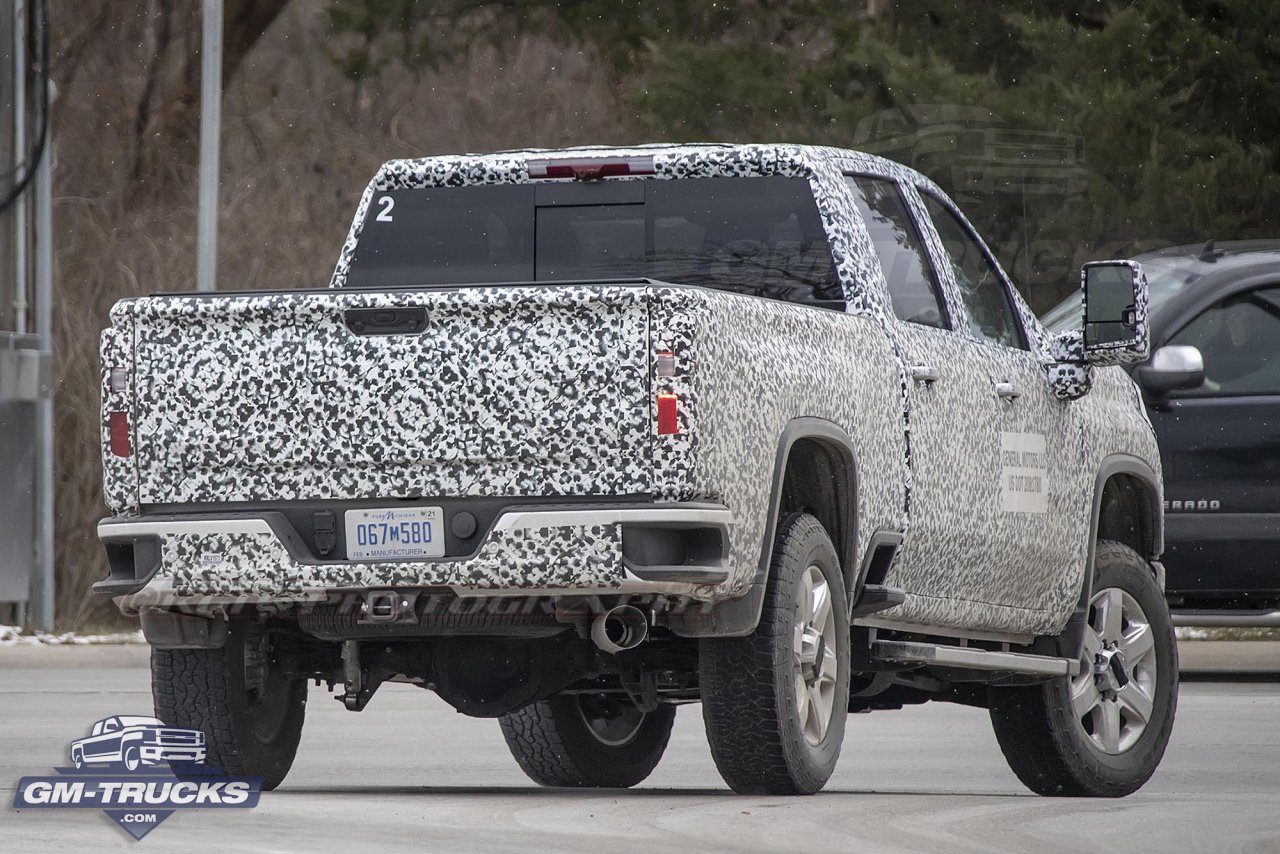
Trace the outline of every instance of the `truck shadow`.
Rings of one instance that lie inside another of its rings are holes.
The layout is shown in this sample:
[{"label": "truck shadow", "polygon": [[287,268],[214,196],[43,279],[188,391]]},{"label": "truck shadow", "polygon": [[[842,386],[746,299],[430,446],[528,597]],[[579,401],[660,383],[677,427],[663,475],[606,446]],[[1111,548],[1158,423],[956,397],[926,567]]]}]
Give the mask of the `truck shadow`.
[{"label": "truck shadow", "polygon": [[[553,788],[534,786],[293,786],[286,785],[265,795],[272,799],[284,796],[342,795],[409,796],[459,796],[585,798],[602,795],[612,798],[626,797],[638,799],[657,797],[721,798],[742,800],[744,804],[765,801],[773,803],[802,802],[809,799],[791,796],[739,795],[726,788],[702,788],[694,787],[609,789]],[[959,797],[1013,799],[1043,799],[1030,792],[984,791],[923,791],[844,788],[826,788],[812,798],[837,796],[892,797],[900,796],[954,798]]]}]

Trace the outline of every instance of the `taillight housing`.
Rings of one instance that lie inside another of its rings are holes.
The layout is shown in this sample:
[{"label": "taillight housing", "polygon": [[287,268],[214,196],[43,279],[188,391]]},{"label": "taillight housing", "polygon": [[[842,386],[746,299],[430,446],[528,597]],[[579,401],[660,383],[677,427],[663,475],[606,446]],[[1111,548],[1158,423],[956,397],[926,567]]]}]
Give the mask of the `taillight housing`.
[{"label": "taillight housing", "polygon": [[112,454],[119,457],[129,457],[132,453],[129,418],[127,413],[123,411],[110,411],[108,415],[108,433],[109,447]]}]

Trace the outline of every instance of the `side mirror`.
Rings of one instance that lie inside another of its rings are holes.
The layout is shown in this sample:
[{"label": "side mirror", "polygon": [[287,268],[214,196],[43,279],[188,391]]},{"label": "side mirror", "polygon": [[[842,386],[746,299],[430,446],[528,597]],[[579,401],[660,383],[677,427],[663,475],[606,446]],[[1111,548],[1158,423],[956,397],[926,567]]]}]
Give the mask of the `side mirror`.
[{"label": "side mirror", "polygon": [[1139,263],[1130,259],[1085,263],[1081,276],[1084,308],[1083,329],[1083,353],[1086,363],[1099,366],[1125,364],[1144,360],[1149,355],[1150,337],[1147,315],[1148,294],[1145,276]]},{"label": "side mirror", "polygon": [[1159,348],[1154,354],[1149,364],[1136,369],[1135,376],[1141,388],[1157,401],[1163,400],[1171,391],[1196,388],[1203,384],[1205,376],[1202,354],[1195,346],[1172,345]]}]

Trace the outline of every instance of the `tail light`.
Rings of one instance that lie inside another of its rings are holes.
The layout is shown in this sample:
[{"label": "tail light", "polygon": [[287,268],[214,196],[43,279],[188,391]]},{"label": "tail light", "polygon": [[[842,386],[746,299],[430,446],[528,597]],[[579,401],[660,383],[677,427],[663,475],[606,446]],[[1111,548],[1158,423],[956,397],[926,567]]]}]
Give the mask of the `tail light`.
[{"label": "tail light", "polygon": [[671,393],[661,392],[657,394],[657,407],[658,435],[673,435],[679,433],[678,414],[678,399],[676,395]]},{"label": "tail light", "polygon": [[132,453],[130,437],[130,426],[127,412],[120,411],[111,411],[108,415],[108,434],[110,451],[113,455],[121,457],[129,457]]}]

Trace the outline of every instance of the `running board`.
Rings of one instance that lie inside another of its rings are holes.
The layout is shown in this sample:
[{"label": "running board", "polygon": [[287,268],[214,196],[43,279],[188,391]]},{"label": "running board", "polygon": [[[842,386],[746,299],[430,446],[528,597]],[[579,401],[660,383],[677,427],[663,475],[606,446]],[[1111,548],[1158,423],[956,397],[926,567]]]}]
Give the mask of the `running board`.
[{"label": "running board", "polygon": [[877,640],[872,643],[872,657],[887,661],[918,663],[966,669],[1042,675],[1078,675],[1080,663],[1068,659],[1018,653],[991,651],[977,648],[940,645],[920,642]]}]

